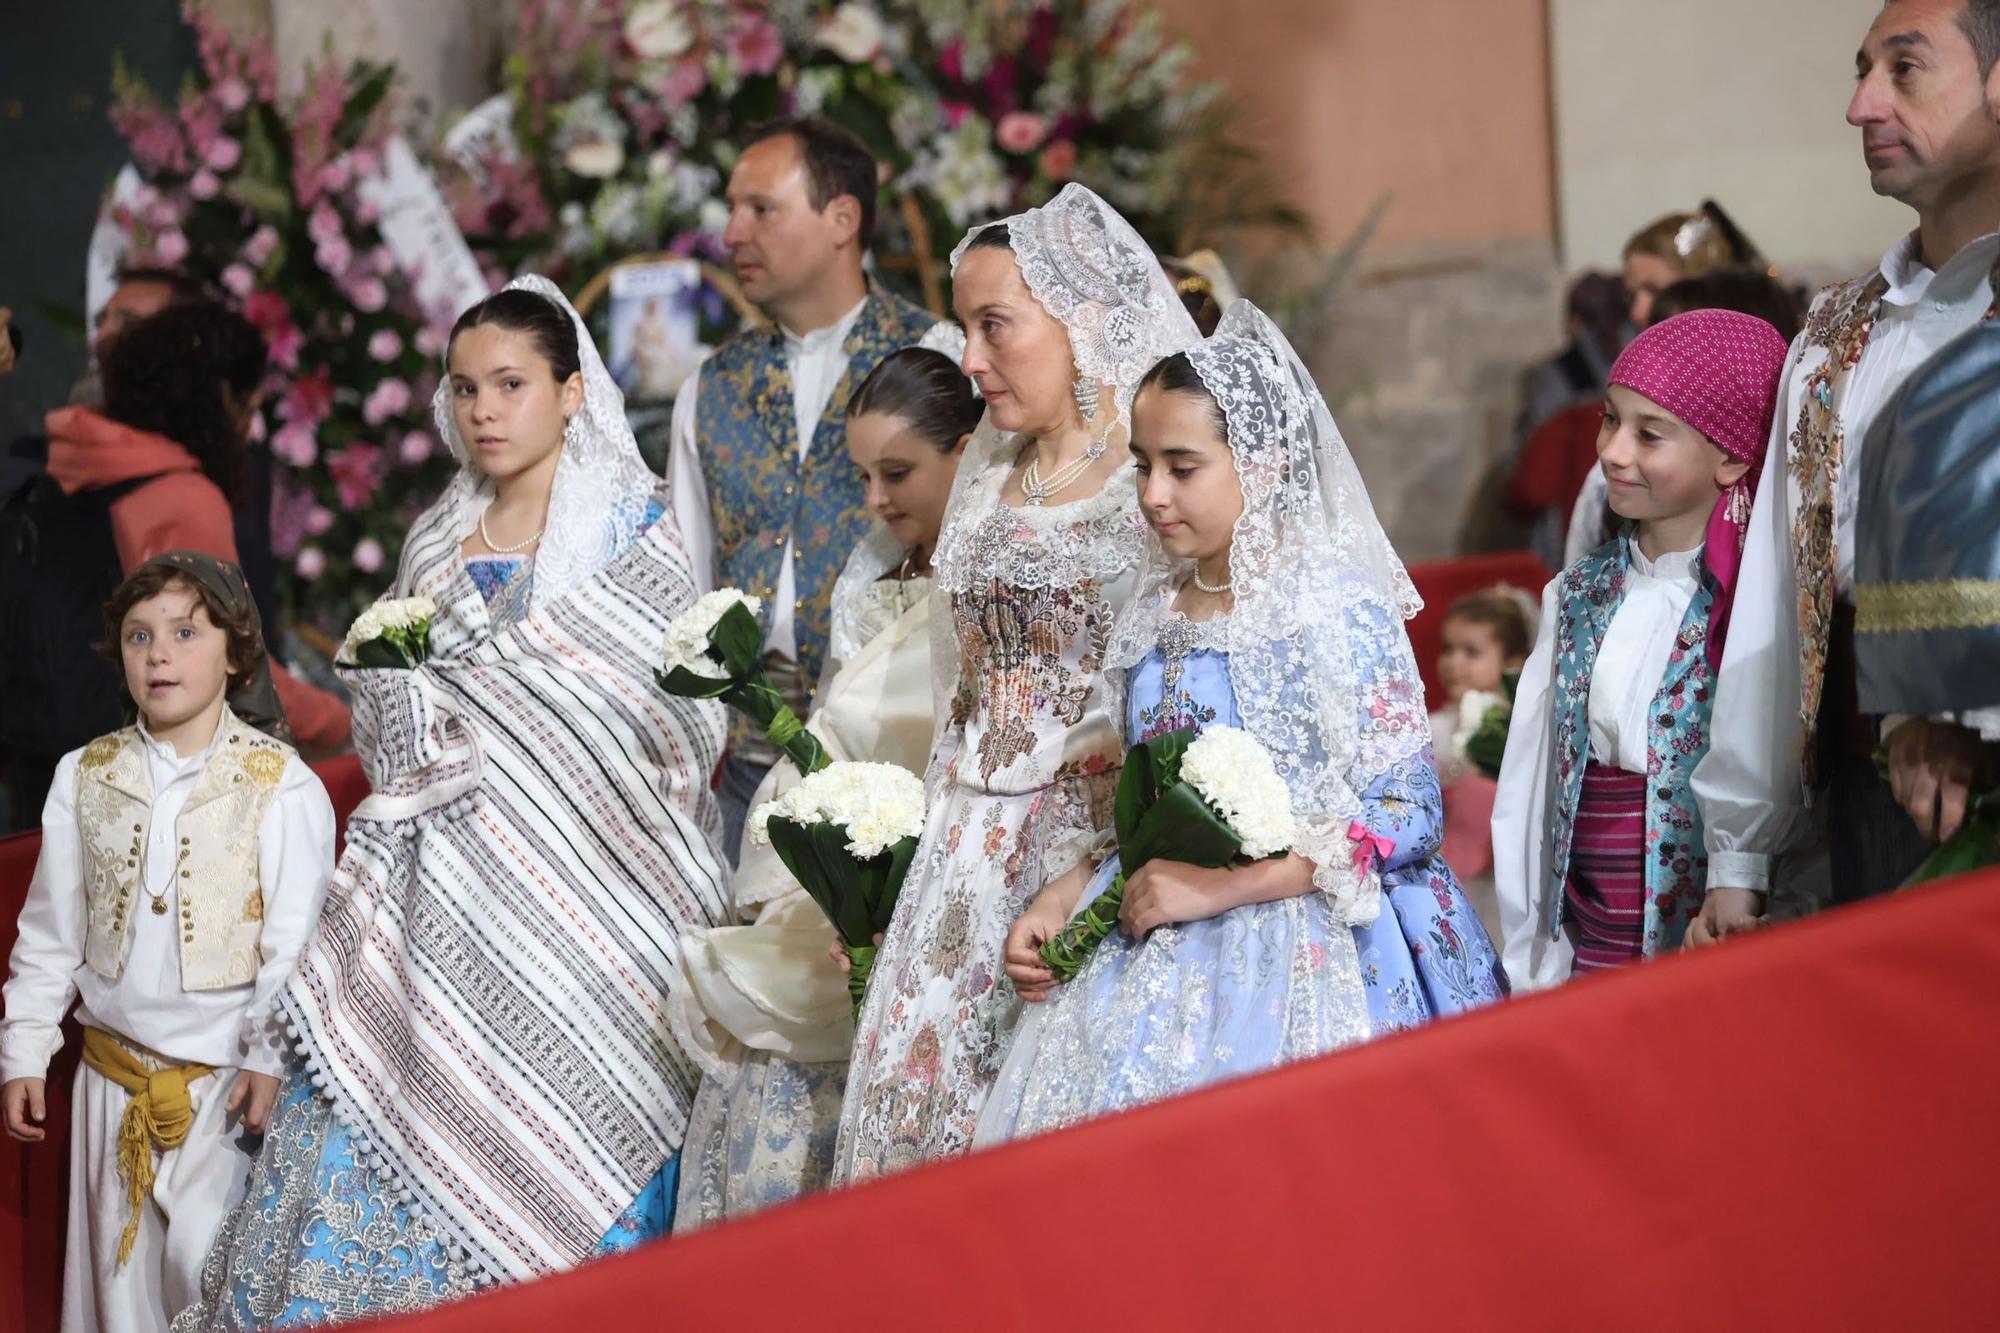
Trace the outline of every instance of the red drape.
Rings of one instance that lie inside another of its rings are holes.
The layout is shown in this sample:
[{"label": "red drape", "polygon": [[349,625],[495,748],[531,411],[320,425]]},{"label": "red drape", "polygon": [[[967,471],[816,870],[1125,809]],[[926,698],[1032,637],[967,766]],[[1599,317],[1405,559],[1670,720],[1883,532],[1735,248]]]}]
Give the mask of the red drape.
[{"label": "red drape", "polygon": [[[638,1327],[915,1330],[1312,1328],[1863,1329],[1978,1326],[2000,1291],[1985,1245],[2000,1223],[1999,1073],[1991,1034],[2000,1022],[2000,872],[1858,906],[1699,955],[1676,956],[1410,1034],[974,1158],[833,1195],[385,1327],[415,1333]],[[0,1331],[51,1327],[61,1216],[19,1207],[18,1176],[0,1175]],[[18,881],[0,867],[0,902],[18,902]]]}]

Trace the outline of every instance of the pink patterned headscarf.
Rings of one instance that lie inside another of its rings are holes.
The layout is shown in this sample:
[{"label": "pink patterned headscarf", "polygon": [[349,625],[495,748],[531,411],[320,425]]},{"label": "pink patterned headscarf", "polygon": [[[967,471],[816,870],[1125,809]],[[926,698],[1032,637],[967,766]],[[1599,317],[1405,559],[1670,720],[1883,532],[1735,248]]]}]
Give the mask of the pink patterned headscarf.
[{"label": "pink patterned headscarf", "polygon": [[1676,316],[1642,331],[1615,361],[1608,383],[1628,387],[1681,419],[1729,455],[1750,464],[1745,475],[1719,498],[1707,527],[1704,562],[1717,586],[1705,644],[1711,669],[1719,669],[1748,523],[1770,437],[1780,378],[1788,349],[1785,339],[1770,323],[1749,314],[1706,308]]}]

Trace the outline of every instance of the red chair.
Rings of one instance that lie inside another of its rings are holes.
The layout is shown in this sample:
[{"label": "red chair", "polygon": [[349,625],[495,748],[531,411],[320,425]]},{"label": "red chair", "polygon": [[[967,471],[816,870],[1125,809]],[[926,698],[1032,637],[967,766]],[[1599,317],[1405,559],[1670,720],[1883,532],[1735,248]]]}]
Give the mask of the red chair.
[{"label": "red chair", "polygon": [[1525,550],[1472,556],[1409,566],[1409,573],[1426,605],[1408,627],[1430,708],[1442,707],[1443,693],[1435,671],[1442,648],[1442,625],[1447,611],[1458,598],[1500,584],[1520,588],[1538,598],[1552,574],[1539,558]]},{"label": "red chair", "polygon": [[[57,1327],[67,1208],[69,1093],[80,1050],[80,1038],[73,1020],[65,1024],[66,1044],[52,1065],[47,1082],[47,1140],[31,1146],[0,1138],[0,1333],[26,1333]],[[40,852],[41,833],[33,831],[0,838],[0,960],[11,955],[18,921]],[[343,830],[350,814],[369,791],[357,758],[346,756],[314,765],[334,806],[338,828]]]}]

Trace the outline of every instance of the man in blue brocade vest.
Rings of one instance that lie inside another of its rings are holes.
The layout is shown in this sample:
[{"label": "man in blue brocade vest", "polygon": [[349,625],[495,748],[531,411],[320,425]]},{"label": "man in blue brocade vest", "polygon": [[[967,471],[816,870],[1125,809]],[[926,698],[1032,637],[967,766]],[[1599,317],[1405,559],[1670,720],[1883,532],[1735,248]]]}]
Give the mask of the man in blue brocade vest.
[{"label": "man in blue brocade vest", "polygon": [[[872,286],[863,267],[874,224],[879,177],[874,157],[854,135],[825,121],[806,117],[762,127],[743,146],[727,187],[731,216],[724,235],[742,291],[770,320],[768,327],[745,330],[719,348],[688,380],[675,400],[668,471],[673,508],[702,590],[729,585],[762,599],[769,673],[802,719],[826,652],[830,595],[836,576],[871,524],[858,474],[845,454],[845,408],[853,390],[890,352],[925,341],[940,323],[930,312]],[[735,859],[751,797],[778,755],[757,729],[735,716],[718,792],[724,819],[724,850]]]}]

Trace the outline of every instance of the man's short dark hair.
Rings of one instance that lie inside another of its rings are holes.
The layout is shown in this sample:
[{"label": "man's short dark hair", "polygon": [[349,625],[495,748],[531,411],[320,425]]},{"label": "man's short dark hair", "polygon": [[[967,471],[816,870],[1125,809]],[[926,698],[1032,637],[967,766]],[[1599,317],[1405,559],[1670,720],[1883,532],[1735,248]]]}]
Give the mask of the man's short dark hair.
[{"label": "man's short dark hair", "polygon": [[215,293],[190,274],[177,270],[160,267],[136,266],[121,266],[116,273],[116,285],[121,286],[132,283],[148,283],[166,287],[169,293],[169,304],[176,305],[213,298]]},{"label": "man's short dark hair", "polygon": [[1979,72],[1982,80],[1989,76],[1996,63],[2000,63],[2000,0],[1968,0],[1957,21],[1973,47]]},{"label": "man's short dark hair", "polygon": [[860,138],[847,129],[815,116],[772,121],[753,130],[741,146],[742,150],[774,137],[790,136],[797,145],[807,170],[810,203],[819,211],[844,194],[855,198],[861,211],[857,239],[862,250],[869,249],[873,238],[879,185],[877,160]]}]

